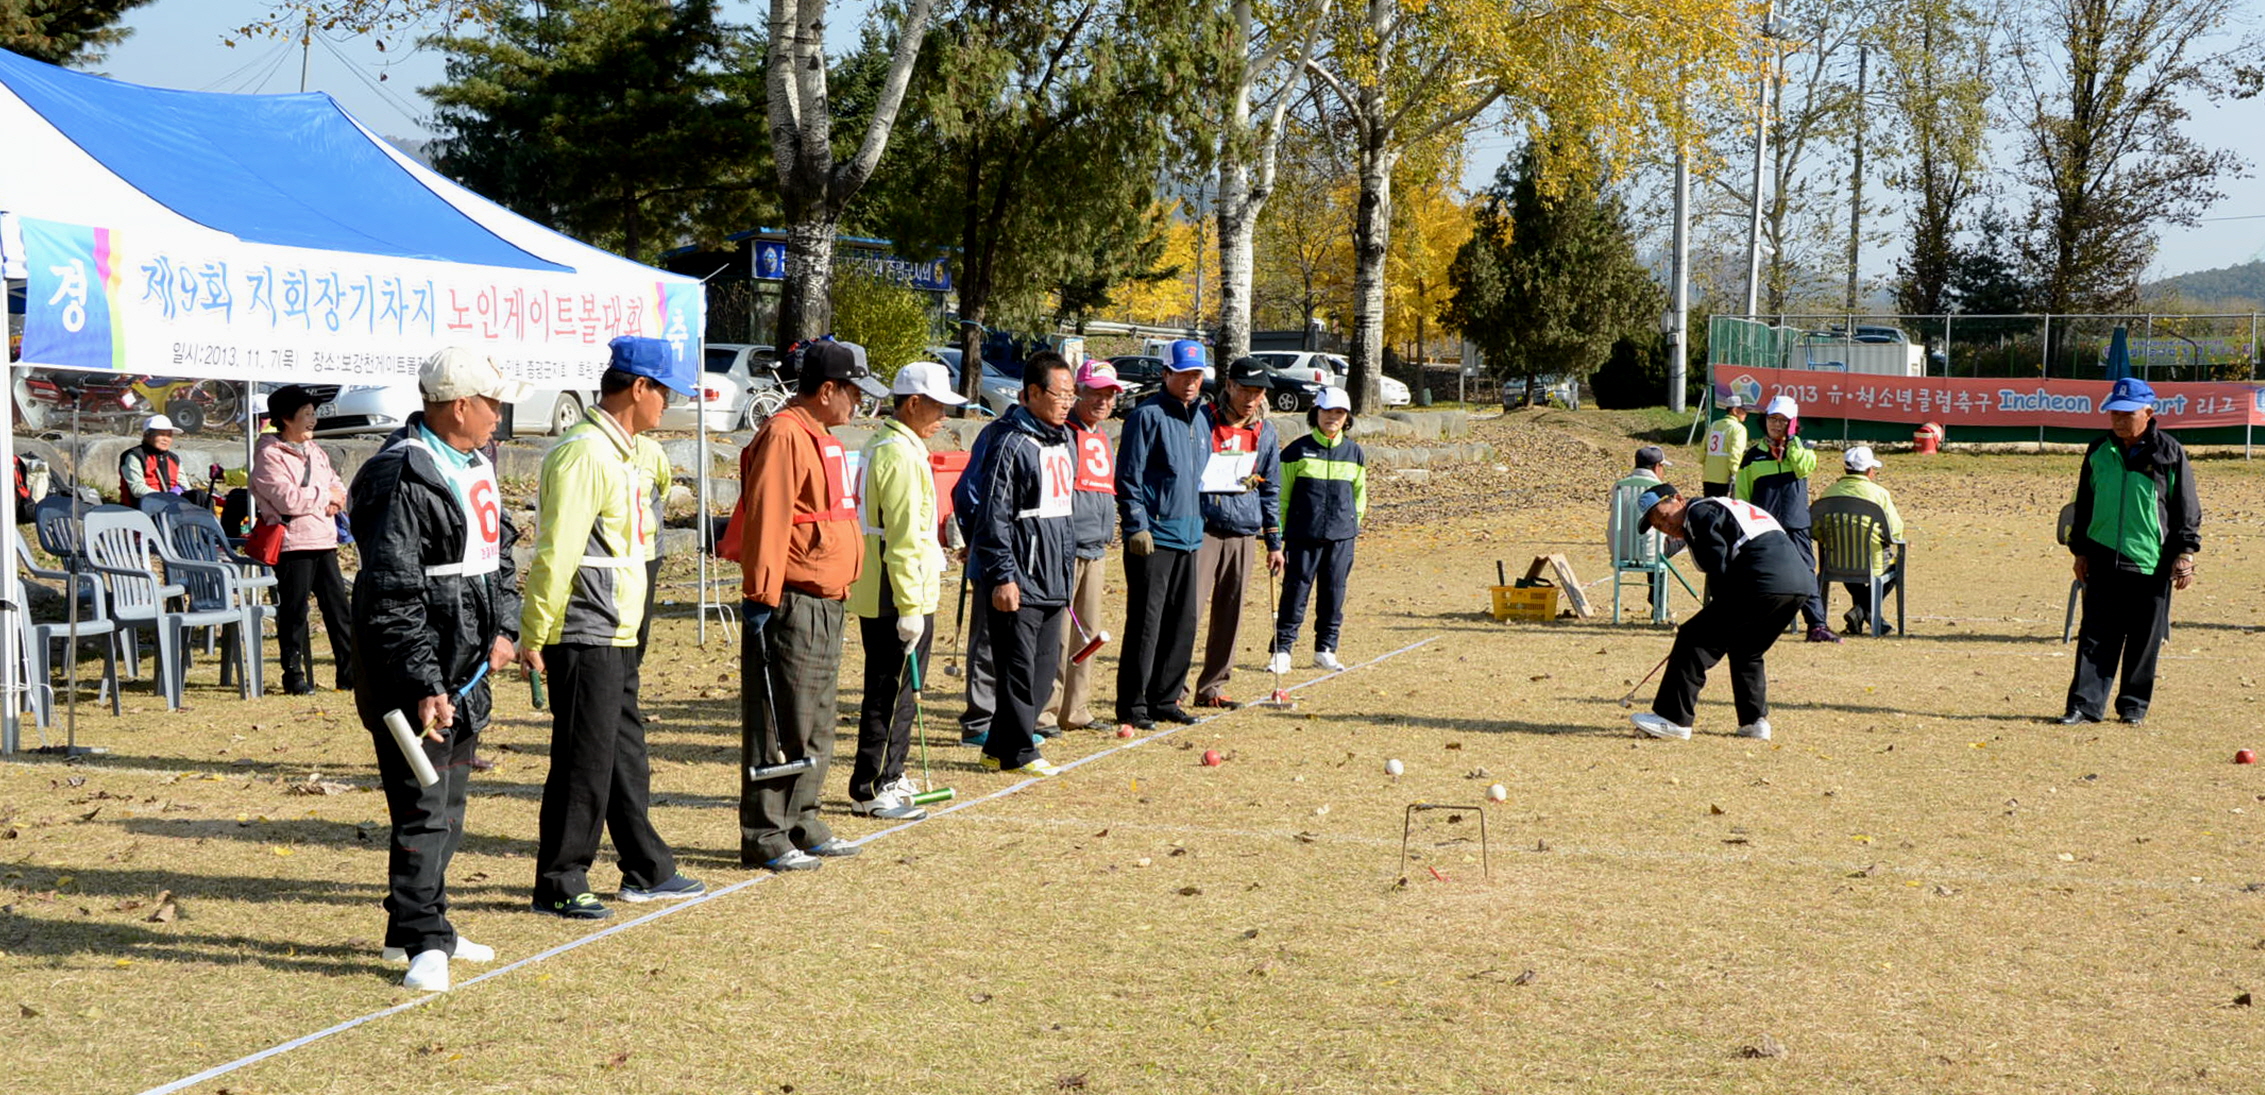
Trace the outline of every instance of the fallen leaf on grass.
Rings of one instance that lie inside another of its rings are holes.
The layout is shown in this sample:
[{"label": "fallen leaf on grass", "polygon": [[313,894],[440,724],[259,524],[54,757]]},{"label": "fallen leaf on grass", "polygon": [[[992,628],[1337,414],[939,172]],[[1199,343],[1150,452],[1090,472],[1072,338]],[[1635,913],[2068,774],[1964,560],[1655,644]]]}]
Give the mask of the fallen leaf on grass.
[{"label": "fallen leaf on grass", "polygon": [[30,1003],[19,1003],[19,1017],[27,1019],[39,1018],[44,1016],[44,1010]]},{"label": "fallen leaf on grass", "polygon": [[1750,843],[1749,838],[1744,836],[1735,836],[1723,839],[1722,843],[1736,845],[1745,845]]},{"label": "fallen leaf on grass", "polygon": [[1083,1089],[1087,1082],[1087,1073],[1059,1075],[1054,1082],[1054,1086],[1060,1090]]},{"label": "fallen leaf on grass", "polygon": [[1510,983],[1515,986],[1523,986],[1529,984],[1536,978],[1537,974],[1535,970],[1528,968],[1512,979]]},{"label": "fallen leaf on grass", "polygon": [[155,923],[172,923],[178,918],[177,905],[168,902],[159,906],[146,918],[146,922]]},{"label": "fallen leaf on grass", "polygon": [[311,779],[305,782],[290,785],[287,792],[294,795],[309,795],[324,796],[344,794],[356,789],[351,785],[329,780]]},{"label": "fallen leaf on grass", "polygon": [[2252,1006],[2252,993],[2244,992],[2237,995],[2233,1001],[2233,1006],[2247,1007]]},{"label": "fallen leaf on grass", "polygon": [[1302,831],[1294,835],[1297,842],[1304,844],[1310,844],[1315,842],[1318,838],[1312,833],[1306,831]]},{"label": "fallen leaf on grass", "polygon": [[986,1004],[994,998],[992,994],[981,992],[970,993],[968,998],[972,1003],[979,1004]]},{"label": "fallen leaf on grass", "polygon": [[96,817],[102,811],[103,807],[98,806],[93,810],[81,815],[77,815],[77,820],[83,823],[93,821]]},{"label": "fallen leaf on grass", "polygon": [[1709,813],[1712,816],[1718,816],[1723,815],[1727,812],[1718,804],[1710,804]]},{"label": "fallen leaf on grass", "polygon": [[1757,1044],[1741,1047],[1736,1056],[1747,1059],[1757,1059],[1780,1058],[1786,1056],[1788,1051],[1784,1045],[1772,1036],[1765,1033]]},{"label": "fallen leaf on grass", "polygon": [[1247,940],[1257,938],[1261,930],[1253,928],[1243,932],[1241,937]]},{"label": "fallen leaf on grass", "polygon": [[1198,896],[1203,893],[1202,888],[1191,885],[1182,887],[1177,891],[1180,896]]},{"label": "fallen leaf on grass", "polygon": [[600,1066],[607,1069],[617,1069],[625,1065],[631,1055],[629,1051],[623,1051],[613,1054]]}]

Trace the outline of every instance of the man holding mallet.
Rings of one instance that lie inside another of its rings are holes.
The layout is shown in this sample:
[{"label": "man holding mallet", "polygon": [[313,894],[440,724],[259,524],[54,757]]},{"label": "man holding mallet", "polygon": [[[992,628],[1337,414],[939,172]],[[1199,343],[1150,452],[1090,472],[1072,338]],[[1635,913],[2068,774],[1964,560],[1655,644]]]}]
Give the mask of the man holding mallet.
[{"label": "man holding mallet", "polygon": [[1713,582],[1714,598],[1678,628],[1651,711],[1631,716],[1638,730],[1651,738],[1689,739],[1696,705],[1707,671],[1727,655],[1731,661],[1733,696],[1739,723],[1737,736],[1765,740],[1771,739],[1764,656],[1815,590],[1815,575],[1778,520],[1750,503],[1719,497],[1685,500],[1671,484],[1663,483],[1640,496],[1637,510],[1647,526],[1686,543],[1690,557]]},{"label": "man holding mallet", "polygon": [[[488,723],[491,698],[488,674],[511,663],[521,613],[510,546],[517,536],[500,501],[493,466],[478,453],[500,421],[503,403],[525,396],[526,384],[507,379],[485,352],[448,347],[424,362],[418,381],[423,405],[359,471],[350,489],[347,510],[361,558],[351,601],[356,712],[376,743],[379,779],[392,823],[384,955],[410,963],[404,986],[430,992],[450,988],[449,958],[490,962],[493,950],[460,937],[447,916],[446,870],[463,837],[468,780],[478,736]],[[417,743],[435,781],[424,785],[384,719],[399,707],[423,732]]]}]

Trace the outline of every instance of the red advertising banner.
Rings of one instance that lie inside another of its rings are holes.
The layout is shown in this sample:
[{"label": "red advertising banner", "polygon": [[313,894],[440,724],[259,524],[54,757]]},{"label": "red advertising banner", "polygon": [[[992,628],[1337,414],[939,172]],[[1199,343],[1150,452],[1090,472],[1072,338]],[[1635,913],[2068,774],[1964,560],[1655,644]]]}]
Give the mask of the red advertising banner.
[{"label": "red advertising banner", "polygon": [[[1718,395],[1738,394],[1756,408],[1780,393],[1796,399],[1804,417],[1916,423],[1935,422],[1945,426],[2046,427],[2094,430],[2106,427],[2102,405],[2112,385],[2106,381],[1994,378],[1936,378],[1714,365],[1709,368]],[[2157,399],[2156,414],[2166,430],[2265,425],[2265,386],[2243,382],[2153,383]]]}]

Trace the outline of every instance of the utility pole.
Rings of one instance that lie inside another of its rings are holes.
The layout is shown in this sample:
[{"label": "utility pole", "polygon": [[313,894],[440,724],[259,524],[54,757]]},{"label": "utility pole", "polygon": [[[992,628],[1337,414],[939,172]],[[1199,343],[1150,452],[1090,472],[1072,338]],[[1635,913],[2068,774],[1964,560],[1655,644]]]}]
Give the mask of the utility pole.
[{"label": "utility pole", "polygon": [[[1848,270],[1845,307],[1852,314],[1858,307],[1860,240],[1865,153],[1865,105],[1868,45],[1859,43],[1855,109],[1855,137],[1853,153],[1852,190],[1848,252]],[[1854,333],[1852,329],[1848,334],[1852,338]]]},{"label": "utility pole", "polygon": [[302,34],[302,67],[298,90],[302,95],[308,91],[309,62],[311,55],[311,40],[315,32],[315,17],[311,7],[306,14],[306,22]]},{"label": "utility pole", "polygon": [[1781,57],[1772,40],[1775,36],[1774,0],[1766,8],[1761,31],[1762,46],[1769,51],[1768,62],[1757,86],[1756,132],[1752,181],[1752,197],[1748,244],[1748,265],[1744,314],[1750,319],[1758,313],[1759,301],[1760,255],[1763,202],[1762,196],[1769,113],[1768,107],[1771,78]]},{"label": "utility pole", "polygon": [[1689,171],[1687,151],[1679,142],[1676,159],[1673,254],[1671,278],[1672,332],[1668,371],[1667,407],[1678,414],[1685,409],[1689,318],[1688,266],[1689,254]]}]

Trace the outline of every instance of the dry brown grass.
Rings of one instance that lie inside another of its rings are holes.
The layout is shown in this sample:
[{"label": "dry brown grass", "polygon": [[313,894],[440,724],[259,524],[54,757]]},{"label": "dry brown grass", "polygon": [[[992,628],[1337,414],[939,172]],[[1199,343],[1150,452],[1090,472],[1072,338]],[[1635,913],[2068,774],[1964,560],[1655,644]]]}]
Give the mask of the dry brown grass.
[{"label": "dry brown grass", "polygon": [[[2235,460],[2200,466],[2209,521],[2202,585],[2179,600],[2155,714],[2145,726],[2053,727],[2070,662],[2057,637],[2067,569],[2049,534],[2072,458],[1894,457],[1886,473],[1914,527],[1913,638],[1779,647],[1772,659],[1778,742],[1729,739],[1726,685],[1710,688],[1692,743],[1635,741],[1613,700],[1666,650],[1667,632],[1593,622],[1500,626],[1477,615],[1494,561],[1561,549],[1595,577],[1601,515],[1562,500],[1599,493],[1627,442],[1590,415],[1527,415],[1487,427],[1518,460],[1509,472],[1465,468],[1461,484],[1379,485],[1396,518],[1363,544],[1344,653],[1356,661],[1429,638],[1418,650],[1300,691],[1299,712],[1239,712],[893,834],[820,873],[757,883],[486,981],[410,1009],[198,1086],[202,1092],[531,1091],[1784,1091],[2253,1091],[2261,1046],[2258,1011],[2232,1002],[2265,986],[2265,869],[2257,862],[2265,769],[2228,764],[2235,748],[2265,744],[2256,705],[2257,472]],[[409,999],[377,957],[385,839],[379,796],[289,794],[309,773],[368,787],[371,745],[337,696],[238,703],[206,671],[188,712],[168,716],[140,685],[125,719],[82,706],[81,737],[114,750],[89,764],[0,764],[0,1012],[17,1092],[137,1091]],[[730,647],[695,648],[687,615],[663,622],[649,672],[658,821],[692,872],[717,888],[757,877],[735,865],[736,684]],[[515,960],[593,931],[524,913],[547,726],[513,683],[490,739],[504,766],[476,782],[469,838],[453,872],[459,925]],[[1481,878],[1471,816],[1425,815],[1410,884],[1396,886],[1403,807],[1411,801],[1475,802],[1498,779],[1511,799],[1490,811],[1492,879]],[[970,800],[1010,784],[976,769],[940,701],[928,709],[940,772]],[[1048,749],[1057,760],[1111,751],[1117,740],[1082,733]],[[854,837],[882,829],[841,809],[846,752],[833,780],[837,828]],[[173,891],[178,917],[149,923],[158,891]],[[1245,665],[1261,660],[1255,608]],[[1498,485],[1530,493],[1483,505]]]}]

